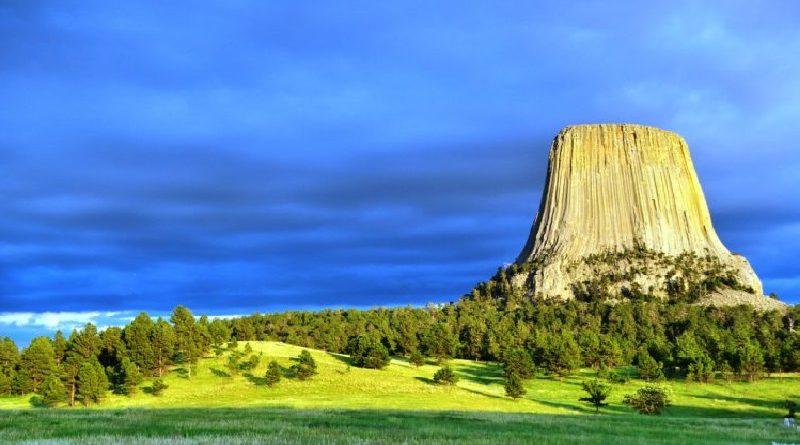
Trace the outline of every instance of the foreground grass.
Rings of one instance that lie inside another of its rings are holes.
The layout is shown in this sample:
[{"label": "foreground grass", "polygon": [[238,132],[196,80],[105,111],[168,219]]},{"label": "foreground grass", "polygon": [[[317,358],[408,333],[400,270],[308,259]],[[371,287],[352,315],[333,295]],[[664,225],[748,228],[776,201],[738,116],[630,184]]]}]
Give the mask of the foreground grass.
[{"label": "foreground grass", "polygon": [[[164,378],[169,387],[160,398],[146,392],[150,382],[144,383],[139,393],[131,397],[111,394],[100,404],[91,409],[124,408],[222,408],[277,407],[339,409],[446,410],[469,411],[514,412],[549,414],[591,414],[594,410],[578,399],[585,396],[581,388],[581,381],[595,377],[589,369],[562,380],[540,376],[527,382],[527,395],[518,401],[506,398],[502,382],[502,371],[497,364],[454,359],[450,362],[461,379],[453,388],[432,383],[432,377],[438,366],[430,364],[417,368],[402,360],[394,360],[385,370],[372,370],[350,367],[345,356],[310,350],[318,364],[319,374],[307,382],[285,377],[277,386],[270,388],[262,383],[268,360],[275,358],[286,371],[303,348],[276,342],[249,342],[255,354],[262,354],[261,362],[253,372],[229,376],[225,366],[227,356],[206,358],[200,361],[190,380],[179,370],[174,370]],[[759,418],[781,418],[785,412],[780,403],[787,397],[800,399],[800,375],[772,376],[755,383],[727,382],[703,384],[680,381],[667,382],[673,391],[674,406],[665,411],[665,417]],[[605,414],[632,414],[629,408],[621,404],[622,396],[633,392],[645,383],[635,379],[628,383],[614,385],[608,406],[600,411]],[[0,409],[31,409],[30,396],[22,397],[0,398]],[[247,342],[240,342],[239,351],[243,350]]]},{"label": "foreground grass", "polygon": [[665,418],[628,415],[544,415],[435,411],[343,410],[310,410],[285,408],[211,409],[192,409],[60,410],[8,410],[0,419],[0,439],[3,443],[70,444],[191,444],[322,443],[326,444],[367,443],[447,444],[456,443],[485,444],[509,443],[564,444],[767,444],[775,441],[783,443],[800,442],[800,435],[781,427],[779,419],[733,419]]},{"label": "foreground grass", "polygon": [[[255,354],[261,354],[261,362],[253,372],[230,376],[225,366],[227,355],[200,360],[190,380],[183,369],[175,369],[164,378],[169,387],[160,398],[148,393],[149,380],[131,397],[110,394],[102,403],[88,408],[34,409],[29,397],[0,398],[0,442],[33,444],[66,443],[86,444],[117,443],[168,444],[333,443],[418,443],[659,444],[800,443],[800,435],[780,426],[784,411],[780,404],[786,397],[800,399],[800,375],[773,376],[755,383],[723,382],[708,384],[671,381],[674,403],[661,417],[640,416],[621,404],[622,397],[645,384],[639,380],[614,385],[609,405],[595,415],[592,408],[577,399],[584,397],[580,382],[595,376],[590,369],[561,380],[540,376],[526,383],[528,393],[520,401],[505,397],[500,366],[458,359],[450,362],[461,379],[456,386],[438,386],[431,379],[438,366],[430,364],[417,368],[402,360],[394,360],[385,370],[370,370],[350,367],[346,356],[311,350],[320,373],[307,382],[289,378],[288,369],[303,348],[276,342],[249,342]],[[263,377],[269,359],[277,359],[287,377],[274,387],[265,387]],[[240,351],[248,344],[240,342]]]}]

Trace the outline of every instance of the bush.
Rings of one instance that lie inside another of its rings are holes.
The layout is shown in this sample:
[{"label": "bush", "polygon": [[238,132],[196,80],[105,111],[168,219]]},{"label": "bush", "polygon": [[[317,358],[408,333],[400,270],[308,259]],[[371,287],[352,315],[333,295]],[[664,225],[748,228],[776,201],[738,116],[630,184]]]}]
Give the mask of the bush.
[{"label": "bush", "polygon": [[301,380],[307,380],[317,373],[316,369],[317,367],[315,360],[307,350],[303,350],[296,359],[298,362],[291,367],[296,377]]},{"label": "bush", "polygon": [[595,408],[597,412],[601,406],[607,406],[608,404],[603,402],[610,396],[611,386],[603,383],[596,379],[582,382],[582,389],[589,394],[589,397],[580,398],[579,400],[590,402]]},{"label": "bush", "polygon": [[162,379],[155,379],[152,384],[152,385],[151,389],[154,396],[158,396],[162,395],[163,391],[169,387],[165,384]]},{"label": "bush", "polygon": [[391,360],[387,349],[382,343],[373,337],[365,336],[360,336],[349,339],[346,351],[351,357],[352,364],[360,368],[381,369],[387,366]]},{"label": "bush", "polygon": [[265,376],[265,384],[268,386],[273,386],[279,382],[281,378],[280,368],[276,360],[271,360],[268,365],[267,370]]},{"label": "bush", "polygon": [[409,358],[409,363],[410,363],[418,368],[424,364],[425,360],[423,355],[418,351],[413,351]]},{"label": "bush", "polygon": [[655,415],[660,414],[663,409],[671,405],[670,392],[668,388],[654,385],[649,385],[639,389],[634,395],[626,395],[623,400],[623,403],[630,406],[641,414],[650,415]]},{"label": "bush", "polygon": [[457,383],[459,379],[455,374],[453,370],[449,365],[445,365],[434,373],[433,379],[436,383],[444,385],[449,385]]}]

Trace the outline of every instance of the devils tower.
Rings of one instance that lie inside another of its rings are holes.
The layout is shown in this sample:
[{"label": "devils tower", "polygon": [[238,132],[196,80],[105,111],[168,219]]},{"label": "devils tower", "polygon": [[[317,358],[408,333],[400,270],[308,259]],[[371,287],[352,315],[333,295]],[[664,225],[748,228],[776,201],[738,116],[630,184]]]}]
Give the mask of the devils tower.
[{"label": "devils tower", "polygon": [[612,299],[622,297],[684,298],[696,301],[713,297],[731,299],[722,303],[748,302],[763,295],[762,284],[745,258],[729,251],[721,242],[713,226],[705,198],[691,160],[687,143],[679,134],[648,126],[625,124],[573,125],[562,129],[552,141],[545,189],[528,241],[516,261],[514,281],[537,295],[566,298],[591,298],[599,294]]}]

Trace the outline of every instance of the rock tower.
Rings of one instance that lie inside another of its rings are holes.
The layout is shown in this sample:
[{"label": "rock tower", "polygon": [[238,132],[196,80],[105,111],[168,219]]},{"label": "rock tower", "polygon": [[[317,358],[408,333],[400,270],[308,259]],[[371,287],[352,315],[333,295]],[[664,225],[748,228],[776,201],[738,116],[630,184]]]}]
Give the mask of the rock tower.
[{"label": "rock tower", "polygon": [[694,169],[687,144],[679,134],[652,127],[628,124],[572,125],[561,130],[552,142],[545,189],[528,241],[516,261],[518,272],[514,280],[539,295],[571,298],[587,292],[606,292],[610,295],[648,295],[663,297],[683,291],[697,293],[696,297],[729,292],[763,295],[762,284],[745,258],[726,249],[715,232],[703,192]]}]

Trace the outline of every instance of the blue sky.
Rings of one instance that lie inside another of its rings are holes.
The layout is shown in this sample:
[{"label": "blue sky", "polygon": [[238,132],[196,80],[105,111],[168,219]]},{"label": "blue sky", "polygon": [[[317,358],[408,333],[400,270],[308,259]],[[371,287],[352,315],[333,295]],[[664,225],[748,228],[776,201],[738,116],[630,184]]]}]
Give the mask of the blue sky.
[{"label": "blue sky", "polygon": [[549,141],[562,125],[592,122],[634,122],[672,129],[687,138],[720,237],[731,250],[747,255],[766,287],[788,301],[800,303],[800,150],[800,26],[800,4],[793,2],[589,2],[379,2],[196,2],[189,6],[166,2],[11,2],[0,3],[0,248],[0,333],[21,339],[92,320],[101,325],[119,323],[139,309],[161,314],[180,303],[209,314],[235,314],[306,307],[400,305],[453,300],[517,255],[526,239],[543,186]]}]

